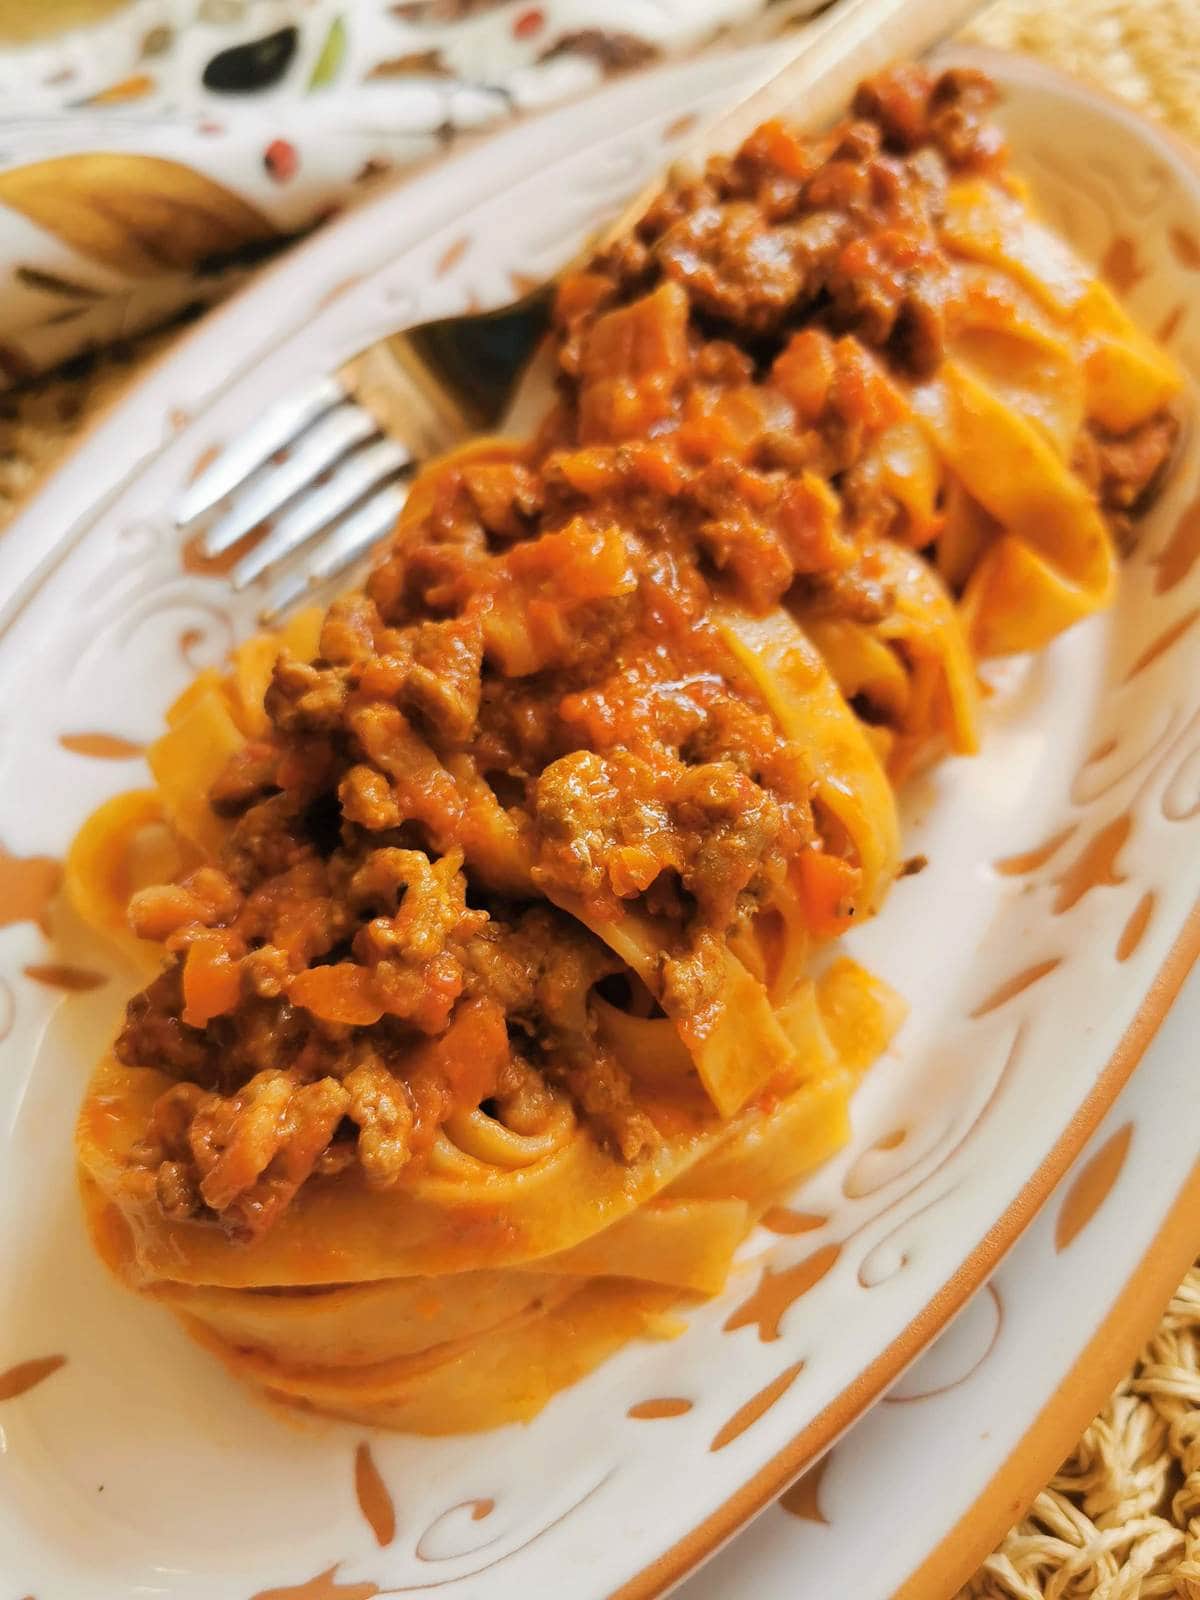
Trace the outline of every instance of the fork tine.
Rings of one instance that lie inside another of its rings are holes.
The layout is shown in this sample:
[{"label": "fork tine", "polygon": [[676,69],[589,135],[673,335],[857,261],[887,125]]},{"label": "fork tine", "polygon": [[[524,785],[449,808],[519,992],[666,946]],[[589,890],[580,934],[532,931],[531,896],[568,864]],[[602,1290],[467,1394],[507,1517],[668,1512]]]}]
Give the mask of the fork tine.
[{"label": "fork tine", "polygon": [[389,531],[402,511],[407,498],[407,484],[389,484],[372,496],[338,526],[323,542],[313,562],[281,580],[260,613],[261,620],[270,623],[305,593],[338,575],[360,558]]},{"label": "fork tine", "polygon": [[336,379],[327,377],[269,407],[252,427],[236,441],[217,455],[180,497],[175,513],[177,526],[185,527],[234,490],[255,470],[326,411],[346,399],[346,391]]},{"label": "fork tine", "polygon": [[396,440],[383,439],[351,455],[335,472],[328,482],[303,498],[279,520],[267,535],[250,550],[232,570],[230,581],[235,591],[244,588],[263,572],[295,551],[383,481],[413,463],[411,453]]},{"label": "fork tine", "polygon": [[220,555],[304,488],[349,450],[378,431],[374,418],[359,406],[347,403],[328,411],[299,441],[285,460],[238,496],[229,509],[207,532],[200,544],[208,557]]}]

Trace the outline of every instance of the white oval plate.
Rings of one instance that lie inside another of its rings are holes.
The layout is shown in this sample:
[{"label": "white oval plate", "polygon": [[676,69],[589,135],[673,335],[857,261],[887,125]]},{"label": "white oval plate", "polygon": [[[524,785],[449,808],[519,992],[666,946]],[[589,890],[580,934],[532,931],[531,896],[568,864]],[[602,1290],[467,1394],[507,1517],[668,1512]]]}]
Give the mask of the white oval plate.
[{"label": "white oval plate", "polygon": [[[455,1600],[656,1595],[770,1499],[889,1383],[978,1285],[1035,1211],[1128,1075],[1200,942],[1200,747],[1200,571],[1195,559],[1198,453],[1194,433],[1125,573],[1117,608],[996,678],[982,757],[950,763],[908,799],[908,845],[932,861],[855,940],[855,952],[910,998],[913,1017],[857,1097],[853,1145],[806,1186],[801,1204],[821,1227],[792,1237],[757,1234],[724,1297],[692,1315],[681,1341],[628,1348],[529,1424],[470,1439],[425,1441],[276,1416],[248,1398],[168,1321],[110,1284],[83,1239],[73,1185],[70,1126],[84,1080],[130,985],[57,909],[52,944],[39,926],[60,858],[80,820],[104,795],[142,780],[136,748],[154,736],[170,697],[250,626],[256,596],[233,599],[222,579],[190,570],[165,510],[204,457],[280,393],[394,326],[505,298],[525,275],[542,275],[662,163],[690,117],[728,95],[768,52],[680,66],[605,91],[571,112],[526,124],[363,208],[273,271],[180,346],[92,436],[0,545],[0,845],[0,1141],[0,1394],[30,1385],[4,1404],[0,1566],[13,1593],[104,1600],[152,1592],[177,1600],[366,1600],[377,1594],[435,1592]],[[1200,179],[1166,136],[1092,92],[1029,63],[997,60],[1013,142],[1051,217],[1130,285],[1133,308],[1199,373]],[[381,1544],[355,1497],[361,1444],[396,1511],[395,1534]],[[631,1406],[676,1400],[671,1417],[631,1419]],[[1020,873],[994,865],[1034,851]]]}]

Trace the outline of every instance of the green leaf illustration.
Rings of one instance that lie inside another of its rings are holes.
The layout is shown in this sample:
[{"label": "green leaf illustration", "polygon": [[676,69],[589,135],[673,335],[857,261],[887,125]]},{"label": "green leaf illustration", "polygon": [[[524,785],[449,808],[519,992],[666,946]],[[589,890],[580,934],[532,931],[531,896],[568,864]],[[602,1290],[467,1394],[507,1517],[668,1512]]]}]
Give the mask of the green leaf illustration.
[{"label": "green leaf illustration", "polygon": [[307,85],[308,92],[325,87],[334,81],[341,69],[346,47],[346,29],[343,17],[338,15],[331,24]]}]

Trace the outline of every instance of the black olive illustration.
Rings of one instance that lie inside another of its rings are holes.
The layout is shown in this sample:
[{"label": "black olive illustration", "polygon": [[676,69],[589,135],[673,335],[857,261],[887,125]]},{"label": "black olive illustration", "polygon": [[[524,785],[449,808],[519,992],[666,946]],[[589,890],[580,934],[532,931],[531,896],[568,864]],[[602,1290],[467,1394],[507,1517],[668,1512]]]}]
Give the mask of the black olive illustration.
[{"label": "black olive illustration", "polygon": [[299,33],[295,26],[288,26],[256,40],[226,49],[213,56],[205,68],[202,80],[205,87],[214,92],[225,94],[248,94],[268,89],[280,81],[286,72],[297,49]]}]

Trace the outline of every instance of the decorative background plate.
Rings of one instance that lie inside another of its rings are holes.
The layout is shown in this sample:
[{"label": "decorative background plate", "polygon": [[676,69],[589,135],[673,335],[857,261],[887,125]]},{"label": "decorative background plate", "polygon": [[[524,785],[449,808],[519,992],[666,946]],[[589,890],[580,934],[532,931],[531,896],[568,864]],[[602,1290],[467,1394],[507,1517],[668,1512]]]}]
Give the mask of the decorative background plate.
[{"label": "decorative background plate", "polygon": [[87,350],[159,325],[175,312],[220,298],[246,276],[247,263],[366,196],[383,177],[442,154],[456,142],[543,108],[576,101],[611,75],[705,48],[724,50],[778,34],[817,7],[819,0],[378,0],[0,0],[0,257],[6,276],[0,304],[0,389]]},{"label": "decorative background plate", "polygon": [[[913,1016],[857,1097],[853,1145],[806,1186],[782,1232],[756,1234],[724,1297],[692,1314],[680,1341],[630,1347],[528,1425],[466,1440],[423,1441],[279,1415],[254,1403],[168,1321],[111,1285],[82,1237],[69,1138],[76,1102],[130,984],[54,900],[60,858],[83,815],[109,792],[138,783],[141,750],[185,680],[251,627],[255,595],[239,599],[178,540],[165,509],[200,462],[289,385],[326,370],[389,327],[509,298],[515,284],[547,272],[661,164],[690,126],[767,58],[762,51],[665,70],[509,133],[364,207],[277,268],[178,347],[89,439],[0,543],[0,906],[0,1365],[1,1425],[0,1568],[13,1595],[113,1600],[149,1591],[178,1600],[353,1600],[397,1592],[465,1597],[655,1595],[773,1496],[891,1382],[981,1282],[1051,1190],[1132,1069],[1200,943],[1200,514],[1195,430],[1128,566],[1115,611],[1069,634],[1042,657],[994,671],[983,756],[949,764],[907,796],[908,842],[932,864],[898,886],[882,918],[855,936],[854,951],[910,998]],[[1028,62],[995,60],[1013,143],[1047,210],[1200,375],[1200,179],[1167,137],[1101,97]]]}]

